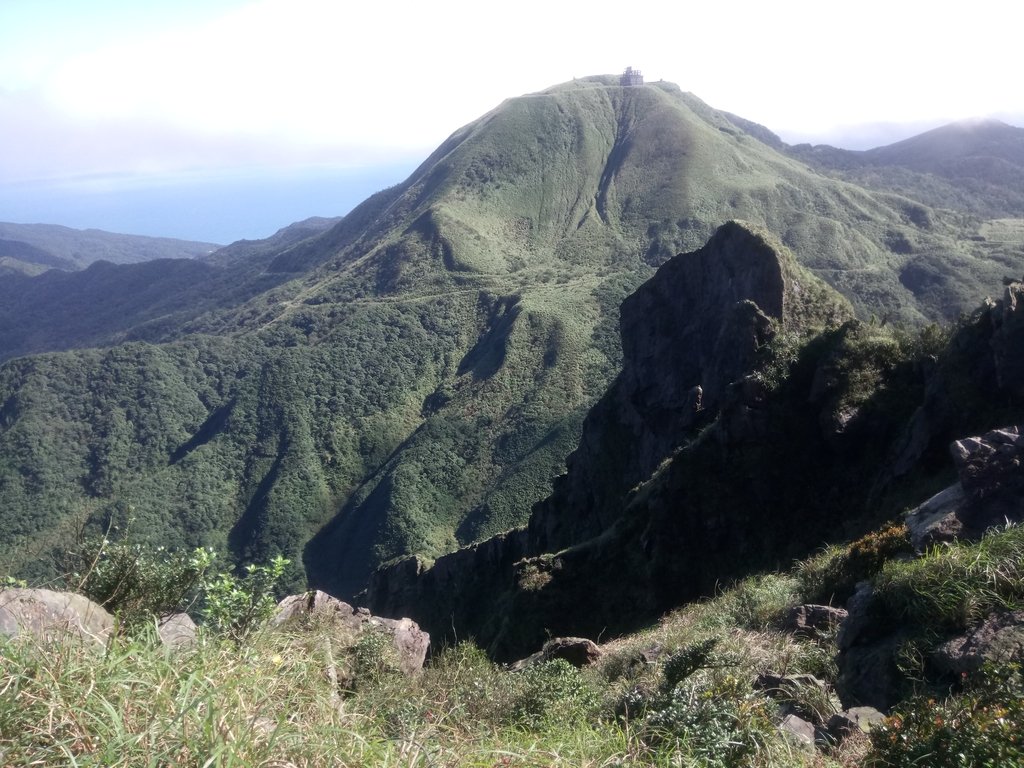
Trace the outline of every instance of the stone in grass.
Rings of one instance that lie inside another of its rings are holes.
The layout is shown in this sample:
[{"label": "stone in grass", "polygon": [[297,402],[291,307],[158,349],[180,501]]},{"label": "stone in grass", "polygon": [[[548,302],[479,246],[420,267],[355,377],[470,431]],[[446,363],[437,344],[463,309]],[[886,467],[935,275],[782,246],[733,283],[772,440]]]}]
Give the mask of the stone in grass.
[{"label": "stone in grass", "polygon": [[389,637],[399,657],[399,665],[405,674],[412,675],[422,669],[429,646],[429,634],[420,629],[417,623],[408,618],[392,619],[373,616],[364,608],[356,608],[317,589],[306,593],[287,597],[278,604],[277,610],[271,621],[271,626],[280,626],[298,621],[317,620],[334,622],[354,639],[366,632],[379,632]]},{"label": "stone in grass", "polygon": [[81,595],[44,589],[11,588],[0,590],[0,637],[33,636],[43,641],[74,639],[99,645],[105,644],[114,628],[114,617],[99,605]]}]

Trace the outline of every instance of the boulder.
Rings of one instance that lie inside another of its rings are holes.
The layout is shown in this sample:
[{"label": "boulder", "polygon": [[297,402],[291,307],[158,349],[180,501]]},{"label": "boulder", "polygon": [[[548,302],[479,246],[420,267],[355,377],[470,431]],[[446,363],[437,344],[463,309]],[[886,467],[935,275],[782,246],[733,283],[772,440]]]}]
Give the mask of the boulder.
[{"label": "boulder", "polygon": [[947,641],[938,647],[931,659],[934,666],[941,672],[956,676],[975,672],[986,662],[1004,663],[1013,662],[1024,662],[1024,611],[1019,610],[1014,612],[990,615],[977,627],[962,635]]},{"label": "boulder", "polygon": [[805,604],[791,608],[784,619],[783,628],[799,636],[810,638],[817,638],[836,630],[848,616],[848,612],[844,609],[837,607],[813,604]]},{"label": "boulder", "polygon": [[114,628],[114,617],[103,608],[82,595],[43,589],[11,588],[0,590],[0,637],[12,638],[21,635],[30,635],[44,641],[72,638],[103,645]]},{"label": "boulder", "polygon": [[594,663],[604,655],[601,649],[591,640],[578,637],[561,637],[552,639],[545,643],[542,652],[545,661],[557,659],[563,659],[576,668],[581,668]]},{"label": "boulder", "polygon": [[810,754],[815,753],[816,730],[813,724],[793,714],[785,715],[778,729],[783,737],[795,747]]},{"label": "boulder", "polygon": [[882,723],[885,719],[885,714],[872,707],[864,706],[860,707],[853,707],[833,715],[827,725],[827,731],[835,742],[841,741],[856,732],[868,733],[871,729]]},{"label": "boulder", "polygon": [[936,543],[950,542],[963,537],[964,525],[961,515],[966,505],[966,496],[959,482],[940,492],[906,514],[905,520],[911,544],[915,551],[922,552]]},{"label": "boulder", "polygon": [[399,663],[403,672],[410,675],[417,673],[422,669],[429,646],[429,635],[409,618],[389,619],[371,615],[367,609],[354,607],[319,590],[312,590],[307,593],[286,597],[279,604],[270,626],[279,627],[300,622],[329,622],[346,634],[352,642],[365,632],[379,632],[389,636],[399,657]]},{"label": "boulder", "polygon": [[189,615],[185,613],[174,613],[159,620],[157,626],[158,637],[163,645],[174,650],[183,650],[193,647],[197,641],[197,626]]},{"label": "boulder", "polygon": [[594,663],[604,655],[601,649],[591,640],[579,637],[559,637],[548,640],[540,651],[510,665],[510,669],[517,671],[541,663],[558,659],[564,660],[576,668],[581,668]]},{"label": "boulder", "polygon": [[897,664],[897,656],[908,636],[908,631],[879,620],[876,614],[873,589],[869,581],[860,583],[847,604],[849,614],[840,627],[837,639],[839,650],[837,661],[839,674],[835,687],[844,707],[868,705],[886,711],[900,698],[903,679]]}]

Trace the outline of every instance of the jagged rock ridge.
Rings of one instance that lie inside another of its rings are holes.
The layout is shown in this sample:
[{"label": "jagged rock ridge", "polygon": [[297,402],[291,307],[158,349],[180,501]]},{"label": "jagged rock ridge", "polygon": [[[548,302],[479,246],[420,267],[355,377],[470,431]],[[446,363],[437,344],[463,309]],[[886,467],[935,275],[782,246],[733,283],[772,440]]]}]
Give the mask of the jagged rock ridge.
[{"label": "jagged rock ridge", "polygon": [[[908,490],[932,486],[950,471],[943,449],[952,435],[981,419],[1002,419],[1005,411],[974,408],[965,398],[1003,402],[1011,410],[1018,407],[1020,380],[997,373],[1013,369],[1020,350],[1008,352],[1005,342],[1018,321],[1013,289],[959,329],[942,353],[905,351],[889,336],[870,325],[850,320],[841,299],[808,278],[769,237],[733,222],[723,227],[703,250],[675,258],[623,305],[624,370],[586,418],[580,446],[550,498],[535,506],[529,525],[427,564],[413,558],[377,571],[369,589],[369,605],[385,615],[409,613],[433,632],[477,637],[498,657],[513,657],[538,647],[546,632],[595,636],[629,629],[686,600],[713,593],[722,583],[760,568],[783,567],[825,542],[857,534],[895,513]],[[705,260],[703,272],[686,269]]]}]

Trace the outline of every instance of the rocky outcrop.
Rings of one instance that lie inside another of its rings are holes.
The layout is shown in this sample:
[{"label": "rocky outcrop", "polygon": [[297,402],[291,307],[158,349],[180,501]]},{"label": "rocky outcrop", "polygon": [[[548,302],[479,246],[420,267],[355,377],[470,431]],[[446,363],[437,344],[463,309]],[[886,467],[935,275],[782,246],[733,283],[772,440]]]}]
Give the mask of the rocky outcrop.
[{"label": "rocky outcrop", "polygon": [[[796,266],[790,254],[766,235],[736,221],[720,227],[705,247],[669,261],[622,306],[623,371],[585,419],[578,447],[548,498],[534,507],[528,526],[437,559],[433,566],[411,558],[378,571],[371,579],[366,602],[383,615],[412,615],[430,630],[451,639],[474,636],[499,660],[518,659],[540,647],[550,635],[610,636],[633,629],[683,602],[713,593],[722,583],[758,570],[786,566],[824,543],[862,535],[904,509],[908,493],[947,481],[952,437],[988,429],[1000,413],[1020,414],[1024,345],[1014,343],[1021,325],[1021,286],[1010,285],[1002,301],[989,303],[947,340],[937,331],[901,341],[869,324],[849,320],[844,300]],[[1007,518],[1022,489],[1012,473],[1020,436],[1014,429],[960,444],[958,489],[933,498],[926,506],[927,528],[940,532],[951,509],[966,510],[963,526],[984,526],[978,505]],[[900,681],[892,656],[901,638],[884,648],[870,635],[845,629],[858,623],[852,611],[844,626],[847,703],[888,706]],[[983,468],[996,458],[1005,463],[997,482]]]},{"label": "rocky outcrop", "polygon": [[844,706],[868,706],[886,711],[902,697],[904,679],[897,662],[897,655],[911,634],[909,630],[891,622],[880,620],[872,586],[869,582],[861,582],[847,604],[848,615],[842,624],[837,639],[839,676],[835,687]]},{"label": "rocky outcrop", "polygon": [[1024,663],[1024,611],[991,614],[977,627],[940,645],[933,655],[932,662],[937,670],[956,679],[961,675],[975,672],[987,662],[1002,664],[1011,663]]},{"label": "rocky outcrop", "polygon": [[422,669],[429,646],[430,636],[419,628],[417,623],[408,618],[390,619],[372,615],[366,608],[356,608],[317,589],[307,593],[286,597],[279,604],[270,624],[276,628],[301,623],[327,623],[344,635],[349,644],[353,644],[366,632],[379,632],[389,637],[396,652],[401,670],[411,676]]},{"label": "rocky outcrop", "polygon": [[961,539],[977,539],[990,527],[1024,521],[1024,437],[1020,426],[1011,426],[989,431],[982,436],[962,438],[953,442],[950,450],[960,478],[957,483],[944,490],[910,512],[906,520],[912,544],[917,551],[922,551],[933,544]]},{"label": "rocky outcrop", "polygon": [[0,590],[0,637],[12,638],[22,635],[34,636],[42,641],[72,639],[103,645],[114,628],[114,617],[99,605],[81,595],[44,589],[11,588]]},{"label": "rocky outcrop", "polygon": [[596,663],[604,654],[598,645],[588,638],[572,637],[553,638],[545,643],[542,649],[536,653],[511,665],[511,670],[516,671],[545,662],[556,660],[562,660],[577,668],[581,668]]},{"label": "rocky outcrop", "polygon": [[[845,300],[795,264],[791,255],[768,235],[738,222],[724,224],[701,250],[671,259],[622,306],[620,326],[624,352],[623,372],[586,417],[579,446],[548,499],[534,507],[529,526],[438,559],[431,567],[412,557],[380,570],[371,578],[366,601],[373,611],[389,615],[412,615],[434,631],[484,642],[498,658],[517,658],[540,646],[547,634],[618,632],[683,600],[713,589],[723,572],[700,565],[694,555],[710,549],[735,562],[738,550],[764,551],[763,521],[761,490],[755,483],[742,489],[741,512],[723,519],[718,487],[694,494],[688,470],[670,473],[656,495],[637,489],[666,465],[730,462],[729,452],[742,442],[770,443],[772,428],[764,414],[766,382],[755,374],[770,354],[767,346],[782,330],[793,340],[810,328],[833,327],[850,314]],[[693,500],[692,512],[680,513],[678,499]],[[744,520],[749,516],[762,519],[753,530]],[[739,465],[729,471],[747,475]]]},{"label": "rocky outcrop", "polygon": [[1024,396],[1024,355],[1020,354],[1024,346],[1024,284],[1012,281],[1005,289],[1001,302],[993,302],[988,309],[989,321],[992,327],[992,339],[991,344],[997,386],[1002,390],[1018,396]]},{"label": "rocky outcrop", "polygon": [[772,236],[735,221],[721,226],[702,249],[672,259],[622,303],[620,322],[624,368],[608,392],[587,414],[578,449],[569,457],[567,474],[557,481],[552,495],[534,509],[528,528],[532,552],[554,552],[603,533],[620,517],[631,489],[651,476],[661,463],[690,438],[696,428],[711,422],[728,399],[735,399],[734,383],[743,379],[764,356],[765,346],[783,326],[793,334],[809,323],[824,326],[850,316],[846,302],[809,274],[802,272]]}]

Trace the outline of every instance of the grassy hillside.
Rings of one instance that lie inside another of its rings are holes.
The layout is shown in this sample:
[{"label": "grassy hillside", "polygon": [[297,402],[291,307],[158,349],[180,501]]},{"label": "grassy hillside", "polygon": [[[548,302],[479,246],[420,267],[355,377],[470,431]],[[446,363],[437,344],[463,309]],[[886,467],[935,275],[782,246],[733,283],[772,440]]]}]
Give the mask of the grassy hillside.
[{"label": "grassy hillside", "polygon": [[[283,552],[317,579],[327,574],[345,593],[359,590],[374,565],[410,551],[432,556],[523,522],[575,445],[583,415],[618,367],[617,312],[620,301],[673,253],[699,247],[722,221],[739,216],[779,234],[800,262],[845,293],[859,313],[909,323],[956,313],[1012,268],[1023,273],[1024,253],[1009,246],[1001,262],[965,236],[961,220],[910,201],[823,177],[738,130],[719,113],[668,83],[625,89],[593,77],[508,101],[451,136],[406,182],[372,197],[326,231],[285,231],[269,241],[231,245],[201,264],[157,263],[146,280],[142,267],[97,267],[59,282],[45,275],[22,282],[0,329],[1,356],[96,345],[119,345],[10,360],[0,370],[0,528],[12,533],[0,547],[0,563],[26,574],[58,569],[50,554],[81,529],[130,524],[145,537],[188,545],[225,543],[241,562]],[[296,565],[292,585],[305,578]]]},{"label": "grassy hillside", "polygon": [[101,260],[117,264],[129,264],[158,259],[203,257],[219,247],[215,244],[172,239],[112,233],[94,229],[80,230],[49,224],[17,224],[0,222],[0,262],[8,272],[31,275],[47,269],[77,270]]},{"label": "grassy hillside", "polygon": [[[573,767],[680,766],[687,768],[809,768],[1018,765],[1024,756],[1019,733],[1024,724],[1024,685],[1015,662],[988,665],[954,680],[918,675],[904,679],[909,693],[870,733],[829,727],[842,705],[833,687],[839,683],[835,626],[800,633],[787,626],[788,611],[837,582],[873,579],[891,615],[911,615],[919,628],[916,649],[926,652],[937,644],[933,629],[943,618],[939,605],[955,615],[954,624],[994,605],[1020,605],[1022,588],[999,577],[1020,567],[1021,528],[995,533],[979,543],[943,547],[915,561],[905,560],[906,545],[881,549],[877,542],[906,535],[895,528],[844,546],[834,547],[785,571],[757,575],[722,589],[712,600],[681,607],[640,632],[605,643],[597,662],[578,671],[563,660],[542,662],[518,671],[492,663],[470,642],[435,648],[425,669],[413,678],[402,675],[389,642],[370,634],[358,638],[327,621],[253,632],[232,643],[208,623],[195,646],[174,652],[158,644],[152,624],[98,647],[78,642],[44,644],[25,637],[0,642],[0,756],[7,765],[72,764],[83,766],[198,765]],[[779,724],[795,716],[816,726],[816,746],[783,732]]]},{"label": "grassy hillside", "polygon": [[[837,149],[833,147],[804,145],[785,147],[770,135],[756,134],[771,145],[829,174],[871,189],[893,192],[933,207],[966,213],[961,225],[976,245],[977,254],[995,264],[1004,264],[1012,276],[1017,252],[1024,240],[1019,233],[1024,221],[1024,186],[1020,183],[1024,170],[1024,129],[993,120],[975,120],[951,124],[893,144],[862,152]],[[936,270],[915,260],[901,277],[904,284],[918,295],[929,291],[928,283],[942,279]]]}]

